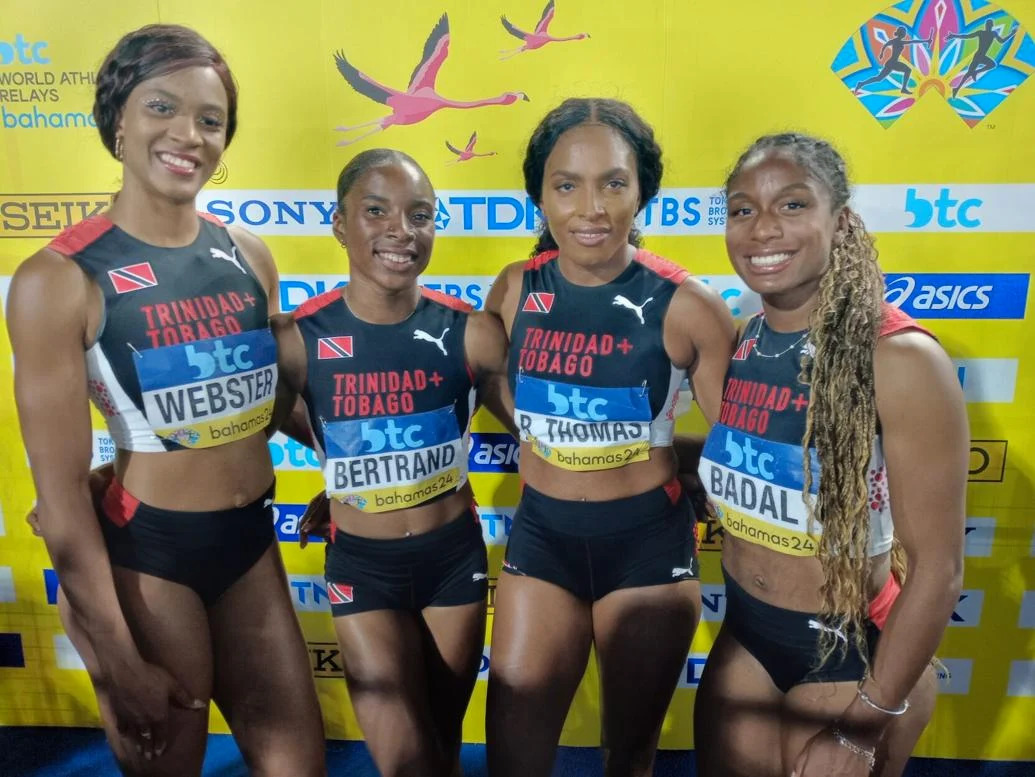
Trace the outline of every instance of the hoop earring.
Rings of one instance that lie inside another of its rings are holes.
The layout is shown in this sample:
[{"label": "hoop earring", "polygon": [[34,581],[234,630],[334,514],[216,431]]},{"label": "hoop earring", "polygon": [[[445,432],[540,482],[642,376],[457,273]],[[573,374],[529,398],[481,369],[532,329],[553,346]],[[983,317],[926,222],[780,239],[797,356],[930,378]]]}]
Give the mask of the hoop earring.
[{"label": "hoop earring", "polygon": [[123,139],[121,135],[115,137],[114,151],[114,155],[118,161],[123,161]]}]

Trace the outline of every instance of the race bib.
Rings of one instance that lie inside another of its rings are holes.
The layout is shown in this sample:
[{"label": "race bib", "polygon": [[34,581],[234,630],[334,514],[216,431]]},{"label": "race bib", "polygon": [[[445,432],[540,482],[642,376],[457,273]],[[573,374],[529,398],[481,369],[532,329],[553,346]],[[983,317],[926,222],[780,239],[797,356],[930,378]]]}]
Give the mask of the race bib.
[{"label": "race bib", "polygon": [[609,469],[649,459],[651,412],[647,387],[611,388],[591,387],[544,380],[522,375],[517,381],[515,399],[515,419],[522,441],[530,442],[534,454],[565,470],[580,471]]},{"label": "race bib", "polygon": [[325,455],[323,471],[327,495],[365,512],[376,513],[416,506],[441,494],[459,488],[467,480],[467,460],[454,408],[450,406],[430,411],[405,415],[332,422],[323,424]]},{"label": "race bib", "polygon": [[133,361],[141,390],[144,413],[155,435],[186,448],[208,448],[232,442],[262,431],[271,420],[277,380],[276,345],[270,329],[263,328],[217,338],[146,350],[134,354]]}]

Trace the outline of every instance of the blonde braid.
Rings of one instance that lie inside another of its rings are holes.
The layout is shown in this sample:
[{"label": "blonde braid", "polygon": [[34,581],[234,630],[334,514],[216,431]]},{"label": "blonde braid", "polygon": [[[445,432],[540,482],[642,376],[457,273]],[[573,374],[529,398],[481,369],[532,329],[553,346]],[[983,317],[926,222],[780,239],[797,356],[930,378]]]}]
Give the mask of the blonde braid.
[{"label": "blonde braid", "polygon": [[[803,356],[800,379],[812,387],[803,440],[805,481],[804,492],[809,512],[809,532],[817,519],[823,527],[817,555],[824,571],[819,617],[823,622],[852,636],[861,655],[868,660],[865,623],[868,615],[868,551],[870,522],[867,478],[877,427],[873,358],[882,322],[883,282],[872,239],[858,215],[850,210],[831,252],[829,268],[821,280],[817,304],[810,318],[810,338],[815,354]],[[827,660],[837,646],[834,633],[825,630],[820,633],[818,666]],[[818,456],[821,476],[815,500],[810,495],[812,477],[811,460],[813,446]]]}]

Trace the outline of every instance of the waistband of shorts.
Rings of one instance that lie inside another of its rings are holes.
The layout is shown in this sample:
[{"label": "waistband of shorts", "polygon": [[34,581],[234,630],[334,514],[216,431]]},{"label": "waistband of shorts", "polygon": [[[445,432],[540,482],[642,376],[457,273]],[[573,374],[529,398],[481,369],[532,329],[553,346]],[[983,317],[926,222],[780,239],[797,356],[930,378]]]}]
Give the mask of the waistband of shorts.
[{"label": "waistband of shorts", "polygon": [[591,501],[558,499],[542,493],[524,483],[520,501],[519,513],[533,518],[536,523],[561,533],[583,536],[600,536],[626,530],[650,523],[669,514],[682,502],[687,505],[688,518],[692,518],[689,503],[678,479],[674,477],[671,481],[642,493],[606,501]]},{"label": "waistband of shorts", "polygon": [[159,519],[165,518],[172,519],[183,525],[193,522],[208,522],[214,518],[230,519],[251,515],[272,505],[275,493],[276,480],[261,495],[247,505],[220,510],[202,511],[178,511],[148,505],[134,496],[117,479],[112,479],[102,499],[102,511],[112,523],[120,527],[141,516]]},{"label": "waistband of shorts", "polygon": [[473,507],[469,507],[452,520],[429,531],[407,537],[389,538],[369,538],[347,533],[332,523],[332,537],[328,547],[328,553],[332,546],[342,550],[374,556],[396,557],[400,554],[418,554],[431,547],[441,545],[450,546],[453,541],[475,531],[481,538],[481,530],[478,517]]},{"label": "waistband of shorts", "polygon": [[[722,572],[726,589],[726,616],[734,630],[738,628],[747,628],[765,635],[777,643],[783,645],[806,647],[815,646],[815,637],[811,636],[806,640],[793,638],[794,634],[813,635],[819,632],[809,623],[822,623],[817,613],[786,609],[765,602],[753,596],[731,577],[723,565]],[[878,624],[873,618],[874,606],[871,602],[870,611],[871,615],[870,619],[879,628],[882,624]],[[874,601],[884,594],[884,589]]]}]

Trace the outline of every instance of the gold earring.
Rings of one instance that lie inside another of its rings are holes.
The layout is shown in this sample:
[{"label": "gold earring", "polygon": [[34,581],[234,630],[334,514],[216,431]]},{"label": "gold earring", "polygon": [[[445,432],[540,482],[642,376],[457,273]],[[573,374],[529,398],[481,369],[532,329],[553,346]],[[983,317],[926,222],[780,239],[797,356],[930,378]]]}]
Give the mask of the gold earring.
[{"label": "gold earring", "polygon": [[114,150],[114,154],[117,160],[122,161],[123,159],[123,139],[121,135],[117,135],[115,139]]}]

